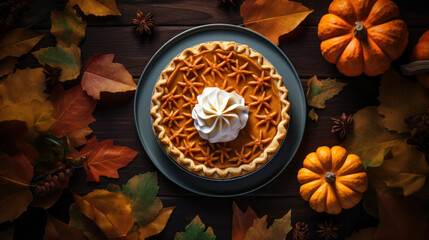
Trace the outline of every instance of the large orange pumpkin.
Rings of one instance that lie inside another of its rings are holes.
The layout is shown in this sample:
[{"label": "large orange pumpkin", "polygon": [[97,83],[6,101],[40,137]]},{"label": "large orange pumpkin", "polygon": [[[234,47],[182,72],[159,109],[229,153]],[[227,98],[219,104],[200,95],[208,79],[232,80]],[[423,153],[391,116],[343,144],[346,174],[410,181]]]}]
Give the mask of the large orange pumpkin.
[{"label": "large orange pumpkin", "polygon": [[[429,30],[427,30],[420,38],[418,43],[414,46],[411,56],[411,61],[429,60]],[[417,75],[418,80],[424,87],[429,88],[429,73],[427,70],[426,72]]]},{"label": "large orange pumpkin", "polygon": [[302,184],[300,188],[300,194],[304,200],[309,201],[311,208],[318,212],[326,212],[330,214],[336,214],[340,213],[342,209],[347,209],[353,207],[361,201],[362,197],[362,193],[366,191],[368,184],[367,176],[363,169],[363,163],[357,155],[347,153],[346,149],[340,146],[335,146],[331,148],[324,146],[319,148],[315,151],[307,155],[303,163],[303,168],[300,169],[297,176],[299,183]]},{"label": "large orange pumpkin", "polygon": [[408,32],[405,22],[397,18],[399,15],[399,10],[396,4],[389,0],[334,0],[329,7],[329,13],[323,16],[320,21],[318,27],[318,36],[322,40],[321,47],[322,54],[327,61],[335,64],[340,72],[348,76],[357,76],[363,73],[370,76],[380,75],[388,70],[392,61],[400,56],[408,43]]}]

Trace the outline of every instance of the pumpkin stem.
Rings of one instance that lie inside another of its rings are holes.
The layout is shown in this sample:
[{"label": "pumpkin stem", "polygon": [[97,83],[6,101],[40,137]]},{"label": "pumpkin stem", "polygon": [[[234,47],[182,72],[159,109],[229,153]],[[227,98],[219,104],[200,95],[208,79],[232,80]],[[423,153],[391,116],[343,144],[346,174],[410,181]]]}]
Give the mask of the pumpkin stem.
[{"label": "pumpkin stem", "polygon": [[332,172],[326,172],[325,176],[325,180],[329,183],[334,183],[336,179],[336,177],[334,173]]},{"label": "pumpkin stem", "polygon": [[429,60],[418,60],[420,61],[415,61],[408,64],[404,65],[401,66],[402,73],[407,76],[420,74],[421,73],[425,72],[429,72]]},{"label": "pumpkin stem", "polygon": [[354,35],[358,40],[365,40],[367,37],[367,30],[365,26],[360,22],[355,22]]}]

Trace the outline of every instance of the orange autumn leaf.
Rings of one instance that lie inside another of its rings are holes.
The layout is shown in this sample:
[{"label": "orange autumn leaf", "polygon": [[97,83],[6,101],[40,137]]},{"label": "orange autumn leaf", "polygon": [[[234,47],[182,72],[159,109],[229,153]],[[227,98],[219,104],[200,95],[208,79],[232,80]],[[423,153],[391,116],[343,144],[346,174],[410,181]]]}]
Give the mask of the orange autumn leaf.
[{"label": "orange autumn leaf", "polygon": [[66,240],[88,240],[88,238],[83,234],[82,230],[73,227],[61,221],[56,219],[49,214],[47,216],[47,221],[45,229],[45,234],[43,240],[55,240],[59,239]]},{"label": "orange autumn leaf", "polygon": [[91,128],[87,127],[83,127],[85,128],[75,130],[68,133],[68,137],[70,142],[73,147],[78,147],[82,146],[87,143],[87,141],[86,136],[87,136],[93,132]]},{"label": "orange autumn leaf", "polygon": [[29,186],[33,176],[33,167],[26,157],[22,154],[11,156],[0,152],[0,223],[13,220],[20,216],[26,209],[33,199]]},{"label": "orange autumn leaf", "polygon": [[113,63],[114,54],[96,54],[89,58],[85,63],[85,70],[84,74],[82,78],[82,88],[91,96],[95,99],[100,99],[100,92],[109,92],[113,93],[120,92],[132,91],[136,89],[136,85],[130,73],[125,69],[124,65],[117,63]]},{"label": "orange autumn leaf", "polygon": [[279,44],[278,38],[282,35],[289,33],[297,27],[313,10],[304,6],[300,3],[287,0],[247,0],[243,2],[240,10],[244,25],[249,28],[263,35],[277,45]]},{"label": "orange autumn leaf", "polygon": [[245,235],[247,231],[252,225],[254,220],[258,218],[254,210],[249,206],[246,211],[245,213],[237,206],[235,202],[233,202],[233,209],[232,230],[232,240],[243,240]]},{"label": "orange autumn leaf", "polygon": [[165,227],[175,207],[168,207],[160,210],[159,214],[149,223],[145,225],[141,225],[139,229],[139,234],[140,232],[139,239],[143,240],[149,237],[159,234]]},{"label": "orange autumn leaf", "polygon": [[267,229],[267,215],[263,216],[262,218],[258,218],[253,221],[253,225],[248,229],[245,235],[244,240],[261,240],[265,239],[278,240],[282,240],[286,239],[286,235],[292,230],[291,221],[291,210],[280,219],[275,219],[272,225]]},{"label": "orange autumn leaf", "polygon": [[16,28],[7,32],[0,40],[0,60],[8,56],[19,57],[28,52],[37,44],[44,35],[22,28]]},{"label": "orange autumn leaf", "polygon": [[91,220],[103,231],[107,239],[126,239],[126,237],[133,226],[134,222],[131,212],[131,207],[130,200],[123,195],[103,190],[97,189],[84,196],[74,195],[76,205],[80,208],[81,213]]},{"label": "orange autumn leaf", "polygon": [[71,0],[69,1],[72,6],[73,6],[77,4],[82,11],[83,11],[85,15],[105,16],[112,15],[116,15],[120,16],[121,14],[117,8],[115,0]]},{"label": "orange autumn leaf", "polygon": [[50,99],[53,105],[54,109],[53,117],[57,120],[50,130],[50,133],[60,138],[64,134],[68,134],[77,130],[87,128],[89,124],[95,121],[95,119],[92,115],[97,103],[83,91],[80,85],[78,85],[65,91],[61,85],[56,85],[52,91],[50,97]]},{"label": "orange autumn leaf", "polygon": [[119,178],[117,170],[127,165],[134,159],[138,152],[131,149],[127,147],[119,146],[115,146],[112,139],[105,140],[99,143],[94,135],[88,142],[80,151],[81,155],[89,154],[89,158],[83,164],[87,174],[87,181],[99,181],[99,176],[104,176],[112,178]]}]

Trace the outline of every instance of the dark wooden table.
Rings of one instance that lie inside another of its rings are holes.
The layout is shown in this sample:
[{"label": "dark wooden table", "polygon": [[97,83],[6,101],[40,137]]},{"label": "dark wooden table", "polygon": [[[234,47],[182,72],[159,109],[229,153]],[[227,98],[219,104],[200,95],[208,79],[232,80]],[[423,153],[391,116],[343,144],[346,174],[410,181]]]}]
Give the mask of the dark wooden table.
[{"label": "dark wooden table", "polygon": [[[308,223],[312,239],[319,239],[316,232],[317,224],[332,218],[334,224],[340,225],[339,232],[341,239],[348,237],[352,232],[364,227],[377,226],[378,220],[366,214],[361,203],[352,209],[342,211],[339,215],[330,215],[313,211],[299,195],[299,185],[296,179],[297,172],[301,168],[304,157],[321,145],[333,146],[342,143],[330,131],[332,122],[329,118],[338,116],[343,112],[351,114],[368,105],[377,105],[378,88],[380,77],[346,77],[337,71],[335,65],[329,63],[322,57],[319,46],[320,42],[317,36],[317,25],[321,17],[326,14],[331,0],[299,0],[306,6],[315,10],[293,32],[280,38],[280,47],[289,58],[299,75],[305,91],[307,81],[312,75],[317,75],[319,79],[334,78],[348,84],[341,93],[327,102],[327,109],[316,112],[320,115],[318,123],[307,119],[305,134],[299,150],[286,169],[271,183],[259,190],[243,196],[231,198],[217,198],[201,196],[182,189],[158,171],[159,194],[164,206],[177,206],[164,231],[151,239],[173,239],[176,232],[183,231],[186,225],[198,214],[206,225],[212,227],[218,239],[231,239],[232,206],[234,200],[243,211],[250,205],[260,217],[267,214],[269,224],[292,209],[292,225],[299,221]],[[222,5],[216,0],[116,0],[117,5],[123,16],[116,17],[96,18],[89,17],[85,38],[80,46],[82,51],[82,62],[97,53],[115,53],[115,61],[124,64],[137,83],[145,66],[157,50],[166,42],[177,34],[195,26],[212,23],[243,24],[238,6]],[[123,184],[136,174],[157,170],[145,152],[139,140],[134,122],[133,101],[131,97],[124,101],[101,101],[94,112],[96,122],[90,125],[99,140],[113,139],[117,145],[127,146],[140,152],[127,167],[119,170],[120,179],[108,179],[102,176],[99,183],[86,183],[84,169],[78,169],[71,181],[70,190],[78,194],[85,194],[95,189],[104,188],[108,183]],[[400,17],[406,22],[409,29],[409,43],[401,58],[393,62],[393,67],[399,69],[400,65],[408,62],[411,50],[422,33],[429,28],[429,16],[426,8],[422,6],[425,0],[394,0],[400,8]],[[151,37],[141,38],[136,35],[130,20],[135,17],[138,9],[152,13],[157,24]],[[30,231],[34,237],[42,235],[44,230],[38,227],[38,220],[26,217],[40,214],[42,221],[46,218],[42,210],[31,208],[18,220],[28,227],[17,227],[16,234]],[[61,220],[68,221],[68,206],[73,201],[70,192],[66,191],[58,203],[48,211]],[[32,26],[35,31],[49,32],[49,21]],[[41,48],[53,39],[45,39],[35,48]]]}]

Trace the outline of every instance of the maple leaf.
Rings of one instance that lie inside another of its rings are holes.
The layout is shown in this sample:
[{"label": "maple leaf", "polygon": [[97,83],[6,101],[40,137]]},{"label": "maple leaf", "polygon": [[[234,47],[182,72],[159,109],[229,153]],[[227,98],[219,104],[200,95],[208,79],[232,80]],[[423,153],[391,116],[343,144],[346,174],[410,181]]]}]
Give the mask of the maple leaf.
[{"label": "maple leaf", "polygon": [[80,208],[74,203],[72,203],[69,208],[69,212],[70,218],[69,225],[76,228],[81,229],[83,233],[88,239],[93,240],[105,240],[105,238],[104,234],[100,229],[95,223],[80,212]]},{"label": "maple leaf", "polygon": [[245,214],[236,204],[234,200],[233,202],[233,209],[232,230],[232,240],[243,240],[246,232],[252,225],[254,220],[258,218],[254,210],[249,206],[246,211]]},{"label": "maple leaf", "polygon": [[5,240],[13,240],[14,234],[14,230],[15,232],[14,226],[12,226],[7,229],[0,232],[0,239]]},{"label": "maple leaf", "polygon": [[72,131],[67,134],[67,136],[69,139],[70,143],[73,148],[82,146],[87,143],[87,141],[86,136],[87,136],[93,132],[91,128],[87,127],[86,127]]},{"label": "maple leaf", "polygon": [[42,68],[37,68],[33,69],[27,68],[22,70],[18,70],[13,74],[8,75],[4,81],[0,85],[0,108],[14,104],[28,103],[34,100],[38,100],[40,103],[47,99],[48,95],[43,92],[46,88],[45,78]]},{"label": "maple leaf", "polygon": [[71,0],[69,1],[72,6],[73,6],[77,4],[84,13],[85,15],[106,16],[111,15],[115,15],[120,16],[121,14],[117,8],[115,0]]},{"label": "maple leaf", "polygon": [[307,105],[317,108],[321,109],[326,108],[325,101],[332,98],[340,92],[343,88],[347,84],[338,82],[334,79],[318,80],[316,75],[309,79],[307,83],[308,89],[306,95]]},{"label": "maple leaf", "polygon": [[390,69],[383,75],[379,89],[380,94],[378,98],[380,105],[377,109],[379,113],[385,117],[383,120],[383,125],[389,130],[393,130],[399,133],[410,132],[404,120],[409,117],[418,114],[426,112],[429,107],[429,92],[418,83],[414,83],[407,79],[402,78],[395,70]]},{"label": "maple leaf", "polygon": [[26,123],[22,121],[14,120],[4,121],[0,122],[0,152],[3,152],[11,156],[13,156],[21,153],[25,155],[30,162],[34,165],[36,164],[36,160],[38,157],[38,153],[36,149],[31,145],[27,143],[25,139],[25,135],[28,130]]},{"label": "maple leaf", "polygon": [[94,222],[103,232],[108,239],[124,239],[129,231],[130,231],[134,223],[131,213],[131,205],[129,200],[124,195],[118,194],[104,190],[97,189],[84,196],[79,196],[75,194],[74,197],[76,205],[80,208],[81,213]]},{"label": "maple leaf", "polygon": [[125,69],[124,65],[117,63],[113,63],[114,54],[96,54],[89,58],[85,63],[85,71],[82,78],[82,88],[91,96],[95,99],[100,99],[100,92],[109,92],[113,93],[120,92],[132,91],[136,89],[136,85],[130,73]]},{"label": "maple leaf", "polygon": [[419,202],[415,199],[411,197],[398,196],[394,196],[377,191],[378,203],[380,222],[374,235],[374,239],[401,239],[405,240],[410,238],[415,239],[426,239],[429,234],[429,221],[421,216],[421,211]]},{"label": "maple leaf", "polygon": [[372,167],[376,167],[381,165],[385,156],[390,150],[393,147],[406,141],[406,137],[389,132],[382,124],[383,117],[379,115],[375,106],[369,106],[371,107],[366,107],[360,110],[353,116],[354,126],[350,134],[342,145],[347,149],[349,153],[353,153],[359,156],[363,162],[365,168],[369,166]]},{"label": "maple leaf", "polygon": [[213,240],[216,238],[211,227],[208,227],[206,231],[203,230],[205,230],[205,226],[202,222],[199,216],[197,215],[185,228],[185,232],[180,232],[176,233],[174,240]]},{"label": "maple leaf", "polygon": [[314,121],[315,121],[317,122],[319,117],[317,113],[315,112],[315,108],[313,108],[309,111],[308,116],[308,117]]},{"label": "maple leaf", "polygon": [[358,231],[353,232],[350,238],[347,238],[347,240],[364,240],[362,239],[369,240],[373,240],[374,238],[373,236],[376,230],[376,228],[375,227],[371,227],[369,228],[365,228],[361,229]]},{"label": "maple leaf", "polygon": [[140,235],[139,234],[139,239],[143,240],[147,238],[155,235],[160,233],[165,227],[175,207],[168,207],[160,210],[159,213],[152,221],[145,225],[140,225],[139,231]]},{"label": "maple leaf", "polygon": [[11,73],[15,70],[16,66],[16,65],[18,62],[18,58],[14,57],[7,57],[1,60],[0,61],[0,78]]},{"label": "maple leaf", "polygon": [[388,187],[401,187],[405,196],[413,194],[422,188],[429,173],[429,164],[426,162],[424,154],[413,147],[413,146],[403,143],[392,148],[391,150],[393,157],[389,159],[385,159],[380,167],[376,168],[377,174],[384,182]]},{"label": "maple leaf", "polygon": [[89,158],[83,164],[87,174],[87,181],[99,181],[99,176],[104,176],[112,178],[119,178],[117,170],[127,165],[134,159],[138,152],[131,149],[127,147],[113,145],[113,140],[111,139],[105,140],[99,143],[94,135],[88,142],[81,150],[79,154],[84,155],[89,154]]},{"label": "maple leaf", "polygon": [[68,240],[87,240],[88,238],[83,234],[81,230],[73,227],[61,221],[56,219],[53,217],[48,213],[47,216],[47,220],[45,228],[45,234],[43,240],[55,240],[59,239]]},{"label": "maple leaf", "polygon": [[258,218],[254,220],[253,224],[247,231],[244,238],[246,240],[253,240],[251,239],[258,240],[268,239],[277,240],[284,240],[288,232],[292,230],[291,221],[291,210],[280,219],[275,219],[272,225],[267,229],[267,215],[263,216],[262,218]]},{"label": "maple leaf", "polygon": [[[64,134],[68,134],[77,130],[84,131],[81,129],[87,128],[89,124],[95,121],[95,119],[92,115],[97,103],[83,91],[80,85],[78,85],[65,91],[62,86],[59,84],[53,87],[50,97],[51,101],[55,110],[54,109],[53,117],[57,120],[50,130],[50,134],[60,137]],[[84,133],[89,133],[89,131],[85,131]],[[83,132],[79,132],[79,136]]]},{"label": "maple leaf", "polygon": [[46,100],[44,102],[40,102],[36,100],[34,100],[29,103],[13,104],[0,109],[0,121],[13,120],[18,120],[26,122],[28,129],[26,137],[30,143],[33,141],[42,133],[47,133],[51,127],[55,122],[55,120],[52,115],[54,111],[54,109],[50,101]]},{"label": "maple leaf", "polygon": [[11,221],[15,219],[25,211],[33,199],[29,186],[33,176],[33,167],[26,157],[22,154],[11,156],[0,152],[0,222]]},{"label": "maple leaf", "polygon": [[37,44],[44,35],[37,33],[31,31],[23,28],[15,28],[6,33],[0,40],[0,60],[8,56],[19,57],[28,52]]},{"label": "maple leaf", "polygon": [[279,44],[278,38],[282,35],[289,33],[297,27],[313,10],[304,6],[300,3],[287,0],[245,0],[241,6],[240,11],[245,26],[263,35],[273,42],[277,45]]},{"label": "maple leaf", "polygon": [[72,44],[78,45],[85,36],[85,31],[87,24],[82,18],[77,16],[76,11],[72,7],[70,3],[67,4],[62,12],[54,9],[51,13],[51,32],[55,37],[58,44],[69,48]]},{"label": "maple leaf", "polygon": [[70,47],[66,47],[59,45],[52,47],[43,48],[37,51],[31,52],[36,58],[41,65],[47,64],[53,67],[59,67],[62,69],[59,81],[63,82],[76,79],[80,75],[81,63],[81,52],[79,47],[74,44],[71,44]]}]

